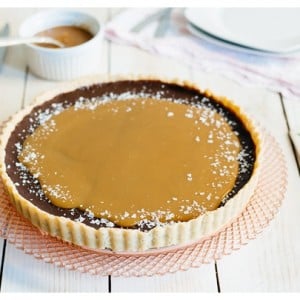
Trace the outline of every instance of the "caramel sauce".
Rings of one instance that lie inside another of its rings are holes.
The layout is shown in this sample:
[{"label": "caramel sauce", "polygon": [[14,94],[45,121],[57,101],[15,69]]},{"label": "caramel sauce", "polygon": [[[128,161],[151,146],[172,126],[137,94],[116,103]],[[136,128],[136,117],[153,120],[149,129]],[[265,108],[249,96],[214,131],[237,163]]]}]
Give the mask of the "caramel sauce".
[{"label": "caramel sauce", "polygon": [[110,101],[94,107],[72,106],[53,116],[37,128],[25,141],[19,159],[40,182],[44,192],[54,205],[64,208],[76,208],[89,211],[98,217],[107,219],[122,227],[131,227],[143,220],[151,220],[155,222],[185,221],[196,217],[208,211],[218,208],[222,200],[232,189],[238,174],[239,165],[237,159],[240,149],[239,140],[223,116],[206,107],[197,107],[163,100],[145,99],[138,98],[120,101]]},{"label": "caramel sauce", "polygon": [[[35,35],[36,36],[41,36],[50,37],[55,39],[61,42],[66,46],[64,47],[73,47],[84,43],[88,41],[93,38],[93,35],[88,31],[80,27],[74,26],[57,26],[59,27],[54,27],[40,32]],[[58,46],[52,44],[42,43],[41,43],[36,44],[43,47],[52,48],[58,48]]]}]

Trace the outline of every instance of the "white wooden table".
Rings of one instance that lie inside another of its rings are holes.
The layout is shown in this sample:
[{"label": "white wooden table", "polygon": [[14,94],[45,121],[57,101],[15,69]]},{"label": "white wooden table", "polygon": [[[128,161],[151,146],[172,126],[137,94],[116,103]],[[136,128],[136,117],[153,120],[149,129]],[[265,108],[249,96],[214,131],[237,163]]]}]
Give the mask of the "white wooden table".
[{"label": "white wooden table", "polygon": [[[288,133],[289,129],[300,129],[300,101],[284,99],[277,93],[273,93],[261,88],[247,88],[215,74],[196,72],[182,64],[165,58],[153,56],[137,49],[113,44],[103,40],[102,63],[99,73],[148,73],[190,79],[198,83],[201,87],[210,89],[216,93],[232,98],[248,112],[255,116],[276,138],[280,144],[286,157],[289,177],[286,197],[279,212],[269,226],[254,240],[247,245],[216,262],[183,272],[147,278],[120,278],[95,276],[65,269],[40,261],[18,249],[4,240],[0,240],[0,248],[2,252],[1,271],[0,275],[1,292],[193,292],[285,292],[300,291],[300,240],[299,236],[300,222],[300,191],[299,168]],[[29,73],[21,46],[8,49],[0,75],[0,121],[4,120],[10,115],[31,102],[35,96],[44,91],[55,87],[58,83],[40,79]],[[0,22],[9,22],[12,34],[16,34],[20,23],[38,9],[0,9]],[[102,22],[106,22],[118,10],[96,8],[92,9],[82,9],[98,17]]]}]

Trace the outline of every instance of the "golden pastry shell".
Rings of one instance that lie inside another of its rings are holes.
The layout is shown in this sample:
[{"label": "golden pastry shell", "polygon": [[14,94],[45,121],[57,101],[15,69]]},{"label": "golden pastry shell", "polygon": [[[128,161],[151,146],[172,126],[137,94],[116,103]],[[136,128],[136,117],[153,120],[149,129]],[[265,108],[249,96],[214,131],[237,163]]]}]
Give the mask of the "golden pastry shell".
[{"label": "golden pastry shell", "polygon": [[99,76],[87,77],[65,84],[60,88],[45,93],[36,98],[33,104],[15,114],[4,126],[0,139],[0,174],[11,201],[18,211],[34,225],[39,228],[42,232],[74,244],[91,249],[98,250],[109,249],[115,252],[137,252],[173,246],[180,246],[190,244],[217,232],[232,221],[241,213],[253,194],[256,187],[261,163],[261,154],[262,140],[260,132],[251,120],[244,114],[240,108],[231,101],[224,97],[219,97],[215,96],[209,91],[204,92],[207,96],[211,96],[233,111],[240,118],[251,135],[256,147],[256,159],[252,176],[239,192],[234,196],[223,206],[213,211],[210,211],[194,219],[184,222],[179,222],[156,227],[149,231],[145,232],[135,229],[113,228],[101,228],[97,229],[61,216],[52,215],[38,208],[19,194],[13,182],[6,172],[5,157],[5,148],[9,138],[16,125],[36,106],[62,93],[74,90],[80,87],[87,86],[99,83],[120,81],[121,80],[160,80],[166,83],[175,83],[175,84],[196,89],[202,92],[197,85],[189,81],[184,81],[177,79],[168,79],[156,76]]}]

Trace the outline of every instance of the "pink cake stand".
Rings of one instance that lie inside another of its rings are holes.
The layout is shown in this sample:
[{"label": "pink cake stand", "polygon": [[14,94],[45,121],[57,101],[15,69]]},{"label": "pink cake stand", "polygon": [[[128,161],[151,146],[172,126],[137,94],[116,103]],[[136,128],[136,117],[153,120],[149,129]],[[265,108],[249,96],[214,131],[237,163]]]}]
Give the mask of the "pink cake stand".
[{"label": "pink cake stand", "polygon": [[193,244],[175,248],[168,248],[135,254],[119,254],[108,251],[98,252],[73,245],[43,234],[29,222],[20,215],[10,203],[9,199],[4,190],[2,182],[0,182],[0,235],[10,243],[39,259],[65,268],[98,275],[129,276],[149,276],[174,272],[200,266],[206,263],[210,263],[239,249],[257,236],[270,222],[277,212],[284,198],[287,184],[287,171],[283,154],[276,140],[269,134],[264,132],[263,161],[258,185],[246,207],[234,221],[218,232]]}]

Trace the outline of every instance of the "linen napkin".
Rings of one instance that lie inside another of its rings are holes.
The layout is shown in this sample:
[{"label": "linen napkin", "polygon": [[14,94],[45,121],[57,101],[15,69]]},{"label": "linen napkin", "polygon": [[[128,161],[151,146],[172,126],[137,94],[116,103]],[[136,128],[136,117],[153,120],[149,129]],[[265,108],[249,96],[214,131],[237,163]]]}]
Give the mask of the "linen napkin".
[{"label": "linen napkin", "polygon": [[106,24],[105,31],[106,38],[114,42],[133,46],[158,55],[167,56],[175,59],[202,71],[215,72],[230,78],[242,84],[260,86],[275,92],[280,92],[284,97],[300,99],[300,54],[293,54],[282,56],[274,56],[251,54],[240,51],[227,48],[192,35],[187,28],[188,22],[185,20],[182,9],[173,9],[170,16],[170,21],[167,33],[162,37],[156,38],[154,35],[155,29],[158,25],[159,19],[146,26],[137,33],[130,30],[146,18],[155,13],[163,8],[131,8],[122,12]]}]

